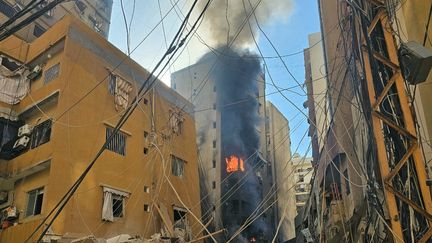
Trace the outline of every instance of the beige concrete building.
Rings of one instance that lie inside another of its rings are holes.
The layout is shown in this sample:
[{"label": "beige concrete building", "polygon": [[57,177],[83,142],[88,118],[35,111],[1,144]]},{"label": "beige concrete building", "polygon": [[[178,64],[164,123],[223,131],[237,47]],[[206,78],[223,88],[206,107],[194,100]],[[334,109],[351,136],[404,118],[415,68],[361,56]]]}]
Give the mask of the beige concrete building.
[{"label": "beige concrete building", "polygon": [[294,172],[295,191],[295,195],[296,213],[300,213],[302,209],[305,205],[310,195],[312,184],[311,186],[311,182],[313,177],[313,169],[312,158],[308,157],[302,157],[298,154],[294,154],[291,162]]},{"label": "beige concrete building", "polygon": [[[394,28],[400,30],[403,35],[400,35],[397,41],[404,42],[414,41],[422,45],[432,51],[432,28],[427,29],[427,37],[425,34],[425,28],[422,27],[426,25],[429,18],[429,7],[421,2],[410,2],[401,6],[396,13],[398,19],[397,26],[394,22]],[[413,85],[411,88],[414,95],[414,107],[416,110],[417,121],[419,124],[419,132],[421,136],[421,143],[424,153],[426,162],[429,166],[429,177],[432,178],[432,144],[431,140],[432,130],[432,112],[429,106],[432,101],[432,72],[430,72],[428,77],[424,83],[418,84],[416,88]]]},{"label": "beige concrete building", "polygon": [[[44,14],[16,33],[17,36],[28,42],[32,41],[43,34],[47,30],[66,15],[73,15],[91,28],[105,38],[108,38],[113,0],[75,0],[73,1],[65,1]],[[20,11],[32,1],[30,0],[0,0],[0,22],[3,23],[8,19],[12,18],[16,13]],[[42,4],[36,5],[34,9],[19,19],[23,19],[31,14],[36,12],[46,5],[48,1],[43,1],[46,3]]]},{"label": "beige concrete building", "polygon": [[[215,229],[222,228],[224,215],[230,217],[238,212],[237,206],[232,206],[239,202],[243,204],[247,201],[246,197],[258,197],[255,199],[266,197],[268,190],[272,190],[274,183],[272,179],[272,162],[266,161],[268,149],[265,118],[266,118],[265,86],[263,74],[257,72],[261,68],[258,61],[254,60],[256,69],[249,72],[235,66],[240,64],[233,61],[232,66],[224,65],[231,60],[224,60],[220,55],[216,58],[208,54],[195,64],[173,73],[171,79],[171,87],[193,103],[195,107],[195,114],[197,142],[200,153],[200,168],[202,198],[204,202],[202,208],[204,221],[215,219],[214,225]],[[253,150],[247,149],[249,145],[241,146],[243,149],[238,148],[236,153],[246,148],[249,152],[243,155],[251,164],[251,171],[246,171],[246,175],[252,175],[256,179],[249,178],[257,183],[258,192],[254,195],[244,196],[236,195],[236,183],[228,181],[227,177],[234,178],[238,175],[241,180],[242,173],[226,173],[226,153],[238,144],[246,144],[251,140],[256,142]],[[217,81],[219,76],[227,73],[231,75],[228,79],[234,82],[233,76],[243,77],[254,73],[258,75],[238,85],[246,83],[251,86],[243,88],[239,86],[227,88],[223,81]],[[263,219],[271,230],[277,222],[275,208],[264,215]],[[229,145],[233,141],[226,141],[231,134],[224,133],[225,129],[229,129],[234,126],[238,128],[231,131],[236,135],[231,138],[236,141]],[[222,212],[231,208],[233,214]],[[234,114],[230,113],[230,109],[239,109]],[[239,116],[246,115],[251,116],[247,119],[243,119]],[[240,215],[235,217],[241,221],[245,217]],[[239,132],[249,125],[250,130]],[[257,159],[257,164],[250,162]],[[248,111],[243,115],[243,109]],[[239,138],[250,136],[250,138]]]},{"label": "beige concrete building", "polygon": [[[138,87],[147,79],[149,73],[102,37],[80,21],[72,17],[65,17],[37,39],[30,43],[13,36],[0,43],[2,95],[0,105],[1,146],[0,155],[0,208],[4,210],[2,220],[3,229],[0,233],[0,242],[23,242],[43,219],[80,175],[112,132],[115,125],[134,96]],[[192,104],[158,80],[155,86],[140,103],[138,108],[115,136],[76,192],[49,230],[52,239],[68,236],[91,236],[107,238],[122,234],[148,238],[157,233],[171,238],[183,233],[186,238],[199,237],[202,228],[196,219],[201,217],[199,190],[197,152]]]},{"label": "beige concrete building", "polygon": [[327,101],[327,82],[326,69],[324,61],[324,54],[321,39],[321,33],[317,32],[309,35],[308,37],[309,47],[305,53],[305,57],[307,54],[307,59],[305,62],[306,70],[306,78],[305,82],[308,92],[308,106],[313,115],[313,120],[308,120],[313,130],[311,136],[312,138],[317,140],[318,146],[318,153],[322,151],[324,144],[324,142],[328,127],[330,118],[329,105]]},{"label": "beige concrete building", "polygon": [[278,241],[279,242],[284,242],[295,237],[295,228],[294,219],[296,215],[296,207],[292,206],[296,204],[294,191],[295,183],[295,178],[293,175],[293,165],[291,162],[291,148],[290,129],[288,121],[272,102],[266,101],[267,117],[267,146],[268,150],[267,155],[267,160],[272,162],[273,184],[277,188],[276,192],[278,201],[277,206],[277,215],[278,222],[282,219]]}]

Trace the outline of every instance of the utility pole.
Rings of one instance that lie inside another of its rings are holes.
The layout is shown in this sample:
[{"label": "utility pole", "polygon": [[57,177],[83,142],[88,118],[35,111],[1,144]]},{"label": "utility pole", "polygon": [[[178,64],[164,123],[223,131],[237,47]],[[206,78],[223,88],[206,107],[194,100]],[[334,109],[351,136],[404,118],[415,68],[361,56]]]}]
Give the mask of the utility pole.
[{"label": "utility pole", "polygon": [[[393,35],[392,25],[386,11],[386,0],[363,0],[363,6],[368,6],[367,12],[372,13],[371,21],[366,21],[364,17],[362,23],[363,35],[361,51],[363,55],[364,68],[367,88],[367,92],[371,107],[372,128],[375,140],[376,155],[380,178],[384,192],[384,196],[387,212],[387,219],[390,224],[394,242],[416,241],[410,235],[415,235],[411,232],[416,232],[416,235],[423,234],[419,242],[425,242],[432,237],[432,205],[430,189],[426,184],[427,176],[425,163],[421,155],[418,138],[404,80],[399,64],[396,44]],[[421,231],[414,228],[413,221],[418,222],[418,227],[422,227]]]}]

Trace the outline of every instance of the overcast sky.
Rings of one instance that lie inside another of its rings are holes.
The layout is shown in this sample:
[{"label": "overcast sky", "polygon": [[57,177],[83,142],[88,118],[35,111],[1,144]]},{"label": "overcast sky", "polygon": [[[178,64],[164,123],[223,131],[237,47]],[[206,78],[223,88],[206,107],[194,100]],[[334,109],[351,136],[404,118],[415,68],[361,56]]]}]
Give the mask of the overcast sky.
[{"label": "overcast sky", "polygon": [[[157,0],[135,1],[135,11],[131,26],[130,39],[130,50],[135,49],[130,56],[147,69],[151,70],[167,48],[165,40],[169,43],[181,23],[182,14],[186,13],[191,4],[192,0],[160,0],[160,8]],[[260,3],[256,9],[263,17],[259,21],[263,29],[281,56],[299,52],[308,46],[308,34],[319,31],[319,21],[317,0],[263,0],[271,4]],[[304,91],[299,87],[284,92],[284,97],[273,87],[267,84],[266,89],[267,99],[274,103],[289,121],[291,132],[291,149],[293,153],[299,147],[298,151],[302,156],[306,153],[311,154],[308,150],[310,140],[307,135],[308,124],[305,116],[307,109],[303,108],[303,103],[307,100]],[[269,73],[277,86],[284,88],[295,86],[304,83],[304,70],[303,53],[283,57],[284,64],[279,58],[269,58],[265,60],[269,70],[266,74],[266,82],[270,84]],[[208,48],[194,37],[170,69],[161,78],[168,86],[170,82],[170,72],[174,71],[195,63],[197,59],[207,52]],[[120,5],[120,0],[114,0],[109,39],[113,44],[126,53],[127,49],[127,41],[124,20]],[[204,40],[206,44],[216,45],[215,37],[208,33],[213,26],[203,22],[197,32]],[[276,53],[264,36],[259,33],[258,44],[264,56],[274,57]],[[134,2],[133,0],[123,0],[128,25],[130,23]],[[149,36],[150,31],[161,21],[161,15],[165,16],[162,27],[161,23]],[[221,18],[225,19],[226,8],[220,9]],[[256,51],[254,44],[248,43],[247,47]],[[230,0],[234,5],[241,0]],[[171,7],[177,2],[178,10]],[[224,2],[227,0],[215,0],[214,2]],[[293,79],[286,68],[294,75]],[[234,10],[227,15],[234,15]],[[215,16],[218,17],[218,12],[214,11]],[[252,4],[259,0],[251,0]],[[230,9],[235,9],[235,6],[230,6]]]}]

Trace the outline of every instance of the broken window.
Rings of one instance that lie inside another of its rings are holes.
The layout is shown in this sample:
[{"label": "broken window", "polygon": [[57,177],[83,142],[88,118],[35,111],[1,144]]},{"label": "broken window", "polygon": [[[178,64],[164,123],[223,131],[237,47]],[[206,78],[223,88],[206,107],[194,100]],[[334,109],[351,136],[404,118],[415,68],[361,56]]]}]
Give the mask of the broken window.
[{"label": "broken window", "polygon": [[124,109],[126,109],[129,103],[129,94],[132,90],[132,84],[114,73],[110,73],[108,77],[108,90],[110,94],[115,96],[114,102],[115,104],[115,109],[118,111]]},{"label": "broken window", "polygon": [[[108,143],[106,148],[109,150],[119,154],[125,156],[126,144],[126,134],[120,131],[119,131],[115,134],[114,134],[110,142]],[[112,134],[113,134],[114,130],[113,128],[107,127],[106,130],[106,139],[107,141]]]},{"label": "broken window", "polygon": [[57,78],[59,76],[60,64],[61,63],[58,63],[54,65],[46,70],[44,74],[44,84],[46,84]]},{"label": "broken window", "polygon": [[28,192],[28,196],[26,212],[26,216],[29,216],[38,215],[41,213],[42,205],[43,201],[44,191],[43,187]]},{"label": "broken window", "polygon": [[177,207],[174,207],[173,212],[174,210],[174,228],[178,228],[186,230],[187,224],[187,220],[186,216],[187,212],[185,209]]},{"label": "broken window", "polygon": [[50,141],[52,123],[52,119],[49,119],[35,126],[31,135],[31,144],[30,146],[32,149],[37,147]]},{"label": "broken window", "polygon": [[183,129],[183,125],[184,119],[180,111],[176,112],[172,110],[170,110],[169,119],[171,129],[173,133],[178,135],[181,134],[182,134]]},{"label": "broken window", "polygon": [[171,162],[172,168],[172,174],[175,176],[179,177],[183,177],[185,168],[184,169],[185,163],[185,161],[173,155],[171,156],[172,160],[172,164]]},{"label": "broken window", "polygon": [[212,188],[215,189],[216,189],[216,182],[214,180],[212,183]]},{"label": "broken window", "polygon": [[125,216],[124,215],[125,199],[129,197],[130,193],[107,187],[103,187],[103,192],[104,194],[103,199],[102,216],[102,220],[113,222],[115,217],[116,218],[120,218]]}]

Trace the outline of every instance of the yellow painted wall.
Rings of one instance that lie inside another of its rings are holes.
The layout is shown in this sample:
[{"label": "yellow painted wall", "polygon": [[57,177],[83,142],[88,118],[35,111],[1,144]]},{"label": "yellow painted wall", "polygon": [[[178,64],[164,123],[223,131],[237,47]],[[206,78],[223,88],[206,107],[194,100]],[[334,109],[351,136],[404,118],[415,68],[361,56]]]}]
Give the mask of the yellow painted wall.
[{"label": "yellow painted wall", "polygon": [[[192,116],[182,111],[184,119],[183,132],[179,135],[173,135],[168,121],[171,110],[175,109],[184,99],[158,81],[154,94],[155,132],[157,149],[144,139],[144,131],[151,132],[151,95],[146,95],[147,105],[142,101],[122,129],[127,135],[126,156],[122,156],[106,149],[52,227],[54,233],[62,235],[69,232],[108,238],[123,233],[148,237],[160,231],[160,220],[157,211],[145,212],[143,204],[164,203],[173,221],[173,206],[183,207],[166,180],[162,176],[165,160],[165,171],[182,200],[195,215],[200,218],[198,171],[194,121]],[[65,49],[45,61],[44,69],[60,62],[59,77],[47,84],[43,83],[44,75],[32,83],[31,93],[18,105],[13,107],[18,113],[59,89],[58,103],[47,108],[40,107],[43,112],[39,111],[25,122],[36,125],[50,117],[54,118],[50,142],[29,151],[8,162],[6,173],[19,172],[49,158],[51,162],[50,169],[16,182],[16,206],[21,210],[25,210],[26,191],[46,185],[42,213],[33,220],[21,214],[19,221],[23,223],[20,227],[12,227],[1,233],[0,242],[22,242],[5,236],[18,232],[29,232],[29,228],[35,227],[34,220],[38,220],[49,212],[86,167],[105,141],[105,130],[107,126],[116,124],[121,114],[115,110],[114,97],[108,93],[107,68],[114,69],[110,58],[122,60],[127,57],[95,32],[73,18],[65,18],[46,33],[30,45],[26,59],[27,63],[44,53],[52,45],[65,37]],[[132,193],[126,201],[125,216],[113,222],[105,222],[101,220],[103,197],[101,183]],[[131,74],[121,70],[131,70],[142,77],[149,73],[132,61],[125,61],[116,72],[127,80],[137,85]],[[187,161],[184,177],[180,178],[171,175],[170,154]],[[101,48],[103,53],[87,48],[79,41],[81,37],[71,38],[72,33],[76,33],[92,40],[93,44]],[[201,227],[189,213],[188,218],[195,234],[199,234]],[[14,43],[0,42],[0,51],[5,50]],[[151,188],[150,193],[144,193],[144,185]],[[93,91],[84,99],[79,101],[89,90]],[[144,147],[150,148],[148,154],[143,153]],[[135,87],[130,96],[130,101],[136,91]],[[105,59],[99,55],[106,55]],[[174,104],[177,99],[180,103]]]}]

